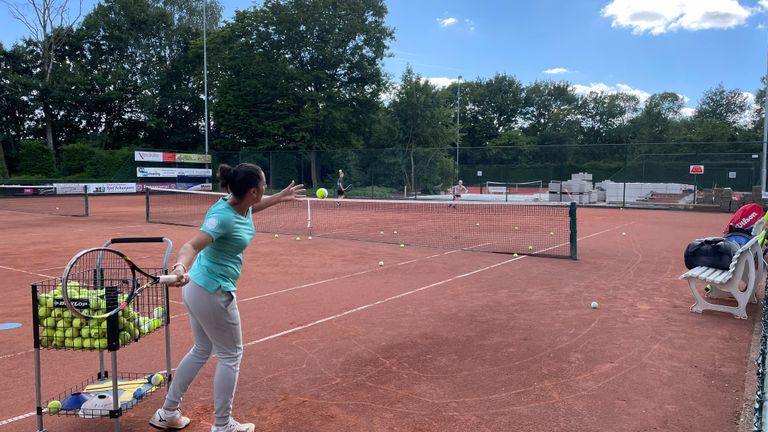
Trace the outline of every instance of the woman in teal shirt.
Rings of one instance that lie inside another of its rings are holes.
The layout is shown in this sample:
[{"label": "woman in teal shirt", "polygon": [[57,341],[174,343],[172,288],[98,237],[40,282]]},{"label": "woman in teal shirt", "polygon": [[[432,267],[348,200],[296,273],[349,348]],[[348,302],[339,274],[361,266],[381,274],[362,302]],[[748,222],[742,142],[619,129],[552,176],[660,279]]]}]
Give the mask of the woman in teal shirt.
[{"label": "woman in teal shirt", "polygon": [[172,272],[180,277],[184,304],[189,314],[194,342],[194,346],[179,364],[162,408],[158,409],[149,422],[153,426],[162,429],[184,429],[191,420],[181,415],[179,408],[182,397],[213,351],[218,358],[214,381],[214,422],[211,432],[252,432],[256,429],[252,423],[241,424],[230,417],[243,349],[240,319],[235,297],[236,284],[242,269],[243,252],[255,233],[252,214],[284,201],[296,199],[304,192],[304,186],[293,183],[276,195],[264,196],[266,185],[264,173],[258,166],[251,164],[239,164],[234,168],[224,164],[219,167],[219,177],[222,188],[230,194],[217,201],[208,211],[199,232],[180,249]]}]

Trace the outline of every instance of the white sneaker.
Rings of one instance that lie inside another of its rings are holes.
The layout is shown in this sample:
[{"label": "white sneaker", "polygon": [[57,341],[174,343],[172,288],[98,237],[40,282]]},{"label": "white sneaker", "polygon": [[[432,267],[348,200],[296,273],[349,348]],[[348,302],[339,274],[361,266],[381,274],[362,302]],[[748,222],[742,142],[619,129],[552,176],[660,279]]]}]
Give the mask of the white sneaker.
[{"label": "white sneaker", "polygon": [[229,424],[225,426],[212,426],[211,432],[255,432],[255,425],[251,423],[240,424],[240,423],[231,418],[230,419]]},{"label": "white sneaker", "polygon": [[163,430],[179,430],[185,428],[190,423],[190,419],[181,415],[181,412],[178,410],[170,412],[161,408],[157,410],[149,422],[151,426]]}]

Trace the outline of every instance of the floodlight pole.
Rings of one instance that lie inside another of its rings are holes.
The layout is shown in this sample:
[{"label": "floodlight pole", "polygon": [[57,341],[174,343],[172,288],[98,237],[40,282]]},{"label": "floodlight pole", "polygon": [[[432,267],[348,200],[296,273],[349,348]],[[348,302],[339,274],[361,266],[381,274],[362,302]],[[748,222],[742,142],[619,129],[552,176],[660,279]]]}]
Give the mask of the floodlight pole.
[{"label": "floodlight pole", "polygon": [[203,0],[203,44],[204,48],[203,52],[204,56],[204,122],[205,144],[205,154],[209,154],[208,117],[208,99],[207,76],[207,21],[206,6],[207,0]]},{"label": "floodlight pole", "polygon": [[763,143],[761,167],[761,200],[766,192],[766,166],[768,155],[768,62],[767,64],[767,73],[765,77],[764,109]]},{"label": "floodlight pole", "polygon": [[455,178],[456,184],[458,184],[459,176],[459,159],[460,137],[460,91],[462,76],[458,76],[457,101],[457,110],[456,114],[457,118],[456,123],[456,169]]}]

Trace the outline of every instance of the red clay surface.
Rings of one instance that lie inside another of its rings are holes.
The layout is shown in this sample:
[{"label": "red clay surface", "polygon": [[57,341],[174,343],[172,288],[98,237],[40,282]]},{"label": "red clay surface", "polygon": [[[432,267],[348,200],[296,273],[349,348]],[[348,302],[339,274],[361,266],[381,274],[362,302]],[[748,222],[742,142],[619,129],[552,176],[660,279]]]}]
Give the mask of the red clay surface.
[{"label": "red clay surface", "polygon": [[[749,386],[752,341],[759,307],[751,305],[747,321],[720,313],[692,314],[688,309],[693,300],[679,276],[684,270],[681,250],[694,238],[717,234],[729,215],[645,210],[579,209],[579,261],[525,257],[324,239],[304,240],[259,234],[246,253],[238,300],[246,344],[234,409],[235,418],[256,423],[259,431],[734,431],[754,389]],[[176,251],[196,229],[143,223],[143,197],[92,197],[90,218],[75,218],[0,211],[0,277],[4,283],[0,322],[23,322],[21,329],[0,332],[0,363],[5,383],[0,389],[0,431],[35,431],[34,374],[32,348],[30,283],[59,274],[73,253],[119,236],[166,236],[173,240]],[[98,369],[95,352],[42,351],[43,399],[48,399],[92,375]],[[119,369],[131,372],[150,372],[165,369],[164,340],[160,332],[118,352]],[[216,359],[211,359],[185,398],[183,408],[193,421],[187,431],[209,431],[212,420],[211,380]],[[192,344],[189,327],[177,289],[172,295],[172,362],[174,367]],[[111,421],[45,416],[46,430],[88,432],[113,430]],[[152,431],[146,421],[161,403],[164,389],[122,417],[122,431]],[[158,265],[160,249],[132,252],[147,265]],[[600,302],[600,309],[589,309],[592,300]]]}]

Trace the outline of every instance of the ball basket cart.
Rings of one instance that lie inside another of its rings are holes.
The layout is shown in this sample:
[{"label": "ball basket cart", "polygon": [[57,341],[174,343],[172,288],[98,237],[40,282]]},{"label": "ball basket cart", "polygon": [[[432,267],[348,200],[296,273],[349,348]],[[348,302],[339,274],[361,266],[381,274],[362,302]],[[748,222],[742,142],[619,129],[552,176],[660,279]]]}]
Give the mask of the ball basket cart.
[{"label": "ball basket cart", "polygon": [[[37,432],[45,432],[43,421],[45,416],[66,416],[89,419],[112,419],[115,432],[120,431],[120,417],[163,386],[167,386],[171,379],[170,321],[168,289],[167,282],[173,277],[166,274],[172,247],[171,239],[161,237],[139,237],[135,238],[113,238],[100,247],[81,252],[68,265],[62,277],[45,280],[32,284],[32,298]],[[93,352],[98,355],[98,372],[56,394],[48,394],[43,399],[41,354],[42,350],[78,351]],[[118,367],[118,352],[163,329],[165,336],[165,370],[161,372],[120,371]],[[138,244],[145,248],[152,243],[164,244],[165,248],[161,265],[157,267],[131,268],[132,260],[117,250],[121,244]],[[82,256],[88,256],[90,260],[78,266],[73,265]],[[107,352],[111,362],[111,369],[104,364]],[[142,286],[138,291],[128,288]]]}]

